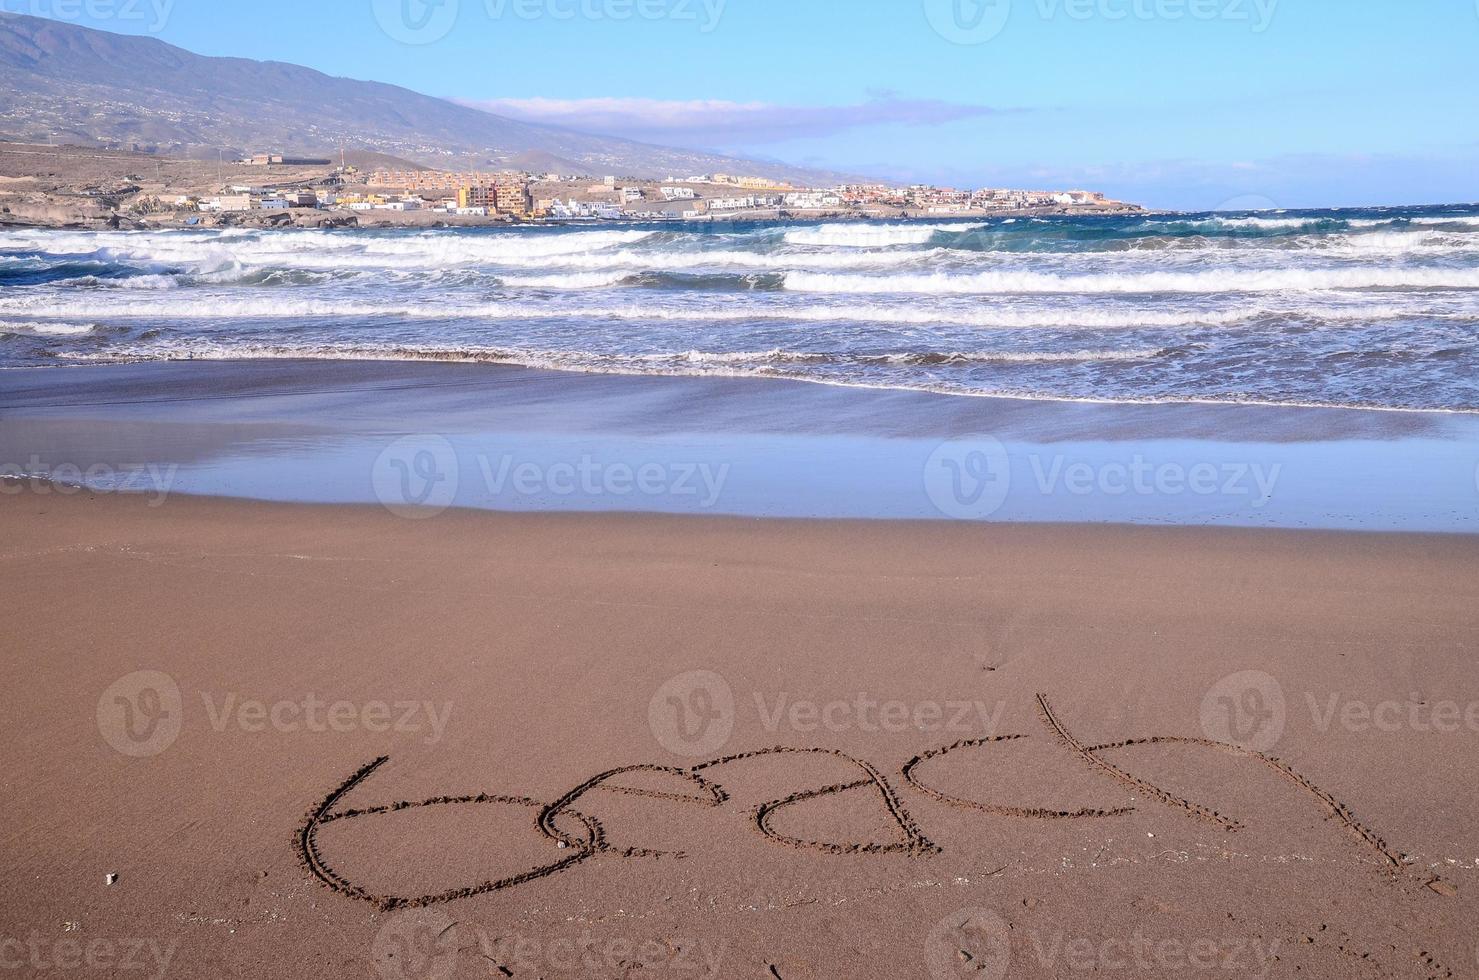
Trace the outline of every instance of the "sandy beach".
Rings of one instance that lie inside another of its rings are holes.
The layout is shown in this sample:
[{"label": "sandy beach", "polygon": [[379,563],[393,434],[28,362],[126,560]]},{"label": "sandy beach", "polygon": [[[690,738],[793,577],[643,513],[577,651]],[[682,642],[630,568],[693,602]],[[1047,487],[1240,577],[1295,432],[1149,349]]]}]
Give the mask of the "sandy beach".
[{"label": "sandy beach", "polygon": [[1100,0],[836,5],[714,0],[394,0],[318,5],[1,1],[0,106],[0,980],[1215,980],[1450,980],[1479,977],[1479,153],[1472,4],[1282,4],[1274,0]]},{"label": "sandy beach", "polygon": [[36,970],[112,956],[117,975],[325,976],[1061,977],[1090,971],[1161,976],[1448,977],[1472,972],[1476,838],[1471,785],[1479,696],[1472,670],[1479,544],[1474,537],[1239,530],[447,512],[420,521],[365,507],[76,493],[12,482],[0,503],[7,684],[6,861],[7,965]]}]

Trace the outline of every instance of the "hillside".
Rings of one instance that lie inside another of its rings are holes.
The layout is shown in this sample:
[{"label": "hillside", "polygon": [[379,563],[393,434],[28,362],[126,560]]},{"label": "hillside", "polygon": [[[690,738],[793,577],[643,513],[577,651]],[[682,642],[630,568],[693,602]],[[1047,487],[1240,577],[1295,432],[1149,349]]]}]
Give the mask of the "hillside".
[{"label": "hillside", "polygon": [[0,12],[0,135],[23,141],[93,142],[170,154],[214,158],[222,150],[231,155],[265,150],[328,156],[340,146],[406,158],[437,167],[518,167],[532,163],[562,171],[648,177],[717,171],[748,172],[804,182],[834,179],[837,175],[635,142],[510,119],[387,84],[333,77],[295,64],[200,56],[152,38],[113,34],[30,16]]}]

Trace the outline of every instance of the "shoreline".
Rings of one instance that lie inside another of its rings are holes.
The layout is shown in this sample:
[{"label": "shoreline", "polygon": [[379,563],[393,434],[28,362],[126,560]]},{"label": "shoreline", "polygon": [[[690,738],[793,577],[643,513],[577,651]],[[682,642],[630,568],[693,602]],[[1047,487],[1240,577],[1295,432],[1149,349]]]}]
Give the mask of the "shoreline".
[{"label": "shoreline", "polygon": [[[167,219],[113,212],[104,215],[82,210],[68,216],[29,219],[14,212],[0,216],[0,229],[51,230],[109,230],[118,231],[250,229],[256,231],[319,229],[353,232],[415,228],[425,230],[467,228],[517,229],[557,227],[617,227],[651,225],[701,228],[733,222],[761,225],[868,222],[893,223],[978,223],[998,219],[1015,219],[1035,217],[1152,217],[1188,213],[1140,208],[1054,207],[932,214],[922,211],[836,212],[775,214],[773,209],[753,213],[738,212],[696,217],[597,219],[559,218],[517,218],[510,216],[468,216],[425,211],[403,212],[365,212],[334,208],[249,211],[244,218],[233,212],[230,221],[200,214],[193,225],[181,217]],[[45,210],[54,211],[56,206],[47,204]]]},{"label": "shoreline", "polygon": [[790,382],[868,391],[909,393],[954,398],[969,398],[1008,402],[1152,407],[1177,406],[1223,407],[1241,409],[1306,410],[1434,415],[1479,416],[1479,407],[1457,408],[1345,404],[1334,402],[1292,402],[1176,397],[1149,398],[1076,396],[1014,392],[969,391],[939,387],[875,384],[775,373],[731,373],[697,370],[691,372],[555,366],[528,360],[434,354],[402,355],[355,355],[351,352],[319,357],[290,350],[279,355],[265,356],[260,354],[214,357],[139,357],[121,356],[111,361],[105,356],[90,360],[67,358],[48,365],[0,365],[0,371],[157,364],[291,362],[325,363],[451,364],[514,368],[558,374],[656,378],[712,378]]},{"label": "shoreline", "polygon": [[1213,404],[1115,404],[942,396],[924,392],[803,383],[787,379],[562,372],[501,365],[415,362],[262,360],[155,362],[14,370],[0,402],[0,474],[119,489],[270,500],[505,511],[584,511],[1053,524],[1158,524],[1479,533],[1479,420],[1471,415]]},{"label": "shoreline", "polygon": [[[484,518],[533,519],[597,526],[605,519],[621,522],[669,521],[676,530],[712,528],[739,530],[760,524],[828,529],[839,534],[872,528],[914,529],[923,531],[961,525],[999,529],[1022,529],[1024,533],[1055,534],[1107,531],[1178,533],[1249,542],[1303,539],[1315,544],[1346,539],[1472,543],[1479,531],[1379,529],[1079,521],[961,521],[948,518],[762,516],[723,512],[693,513],[636,510],[508,510],[455,504],[431,509],[424,519],[476,520]],[[86,497],[91,500],[114,498],[141,500],[151,510],[173,498],[198,502],[201,506],[228,509],[236,507],[296,508],[306,514],[379,516],[387,510],[381,503],[278,499],[172,491],[167,499],[150,489],[122,490],[31,476],[15,477],[0,473],[0,498]],[[411,505],[393,515],[414,521],[421,520]]]}]

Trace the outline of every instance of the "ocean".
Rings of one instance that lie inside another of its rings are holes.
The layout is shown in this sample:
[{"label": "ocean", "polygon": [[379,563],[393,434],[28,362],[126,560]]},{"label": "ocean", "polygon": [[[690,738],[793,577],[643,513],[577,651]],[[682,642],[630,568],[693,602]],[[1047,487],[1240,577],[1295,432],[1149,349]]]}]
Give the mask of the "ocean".
[{"label": "ocean", "polygon": [[1217,402],[1479,412],[1479,206],[1204,214],[1011,218],[909,222],[616,224],[502,229],[358,230],[0,231],[0,368],[157,360],[302,358],[489,362],[582,372],[787,378],[830,384],[978,396],[1122,402]]}]

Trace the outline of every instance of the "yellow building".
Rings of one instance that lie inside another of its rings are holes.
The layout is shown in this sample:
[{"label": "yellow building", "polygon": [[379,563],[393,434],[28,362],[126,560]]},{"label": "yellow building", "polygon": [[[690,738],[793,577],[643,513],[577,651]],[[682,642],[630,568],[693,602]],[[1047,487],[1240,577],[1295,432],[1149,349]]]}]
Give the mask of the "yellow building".
[{"label": "yellow building", "polygon": [[457,188],[457,207],[462,208],[472,208],[485,207],[491,210],[496,208],[496,193],[494,188],[483,185],[474,185]]}]

